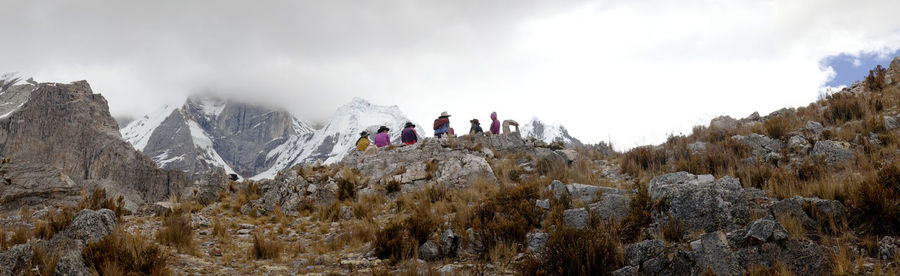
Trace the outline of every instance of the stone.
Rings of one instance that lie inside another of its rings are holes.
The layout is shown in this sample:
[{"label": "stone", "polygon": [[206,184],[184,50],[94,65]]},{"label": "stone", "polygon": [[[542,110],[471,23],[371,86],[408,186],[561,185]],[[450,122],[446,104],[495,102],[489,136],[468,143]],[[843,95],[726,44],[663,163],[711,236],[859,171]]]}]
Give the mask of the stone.
[{"label": "stone", "polygon": [[900,247],[900,240],[891,236],[883,236],[878,242],[879,254],[880,260],[893,260],[896,255],[897,257],[898,250]]},{"label": "stone", "polygon": [[72,221],[65,231],[65,235],[70,238],[83,241],[86,243],[95,242],[112,233],[116,227],[116,215],[112,210],[106,209],[97,210],[83,209],[74,215]]},{"label": "stone", "polygon": [[781,241],[789,238],[789,234],[779,222],[769,219],[762,218],[764,219],[759,219],[753,222],[747,227],[747,231],[744,238],[748,240],[752,239],[754,241],[758,243],[764,243],[770,241]]},{"label": "stone", "polygon": [[186,189],[185,194],[183,198],[195,200],[202,204],[207,205],[212,203],[218,201],[220,194],[226,191],[227,188],[228,176],[223,168],[219,167],[214,167],[203,173],[199,180],[194,183],[190,188]]},{"label": "stone", "polygon": [[348,206],[341,206],[340,209],[340,215],[341,219],[345,220],[349,220],[353,218],[355,216],[354,215],[352,207]]},{"label": "stone", "polygon": [[702,152],[706,150],[707,143],[699,141],[697,142],[691,143],[687,146],[689,150],[693,153],[695,153]]},{"label": "stone", "polygon": [[788,144],[788,147],[793,151],[791,152],[800,153],[804,153],[808,152],[811,147],[809,142],[805,137],[797,135],[790,137]]},{"label": "stone", "polygon": [[23,207],[38,208],[45,206],[54,206],[65,205],[74,206],[80,199],[81,187],[60,170],[41,164],[30,162],[20,162],[16,160],[8,160],[0,163],[0,202],[0,211],[9,212],[22,209]]},{"label": "stone", "polygon": [[562,182],[558,180],[553,180],[547,189],[552,192],[554,196],[558,199],[562,197],[564,195],[568,195],[568,192],[566,187]]},{"label": "stone", "polygon": [[766,136],[754,133],[747,136],[736,135],[731,138],[734,139],[751,147],[753,154],[757,156],[764,156],[770,153],[780,153],[784,147],[784,143],[780,140],[770,138]]},{"label": "stone", "polygon": [[448,228],[442,233],[441,238],[441,254],[450,257],[456,257],[460,248],[461,241],[459,236],[455,234],[452,230]]},{"label": "stone", "polygon": [[746,121],[757,121],[761,120],[761,117],[758,111],[754,111],[751,115],[741,120]]},{"label": "stone", "polygon": [[715,129],[731,131],[737,128],[739,122],[733,118],[729,116],[720,116],[711,120],[710,125],[710,129]]},{"label": "stone", "polygon": [[617,276],[634,276],[638,275],[638,268],[633,266],[626,266],[612,272],[612,274],[610,275]]},{"label": "stone", "polygon": [[[503,134],[507,134],[516,133],[516,134],[520,133],[519,127],[519,123],[513,120],[505,120],[502,122],[502,126]],[[510,131],[510,126],[514,126],[515,131]]]},{"label": "stone", "polygon": [[578,152],[572,149],[564,149],[555,151],[563,156],[564,156],[568,164],[571,164],[575,162],[578,156]]},{"label": "stone", "polygon": [[239,223],[239,228],[242,229],[255,229],[256,227],[255,225],[251,224],[241,223],[240,225]]},{"label": "stone", "polygon": [[808,121],[805,126],[805,129],[811,133],[817,135],[819,135],[825,131],[825,127],[820,123],[815,121]]},{"label": "stone", "polygon": [[253,231],[253,229],[239,229],[236,233],[239,235],[248,235],[252,233]]},{"label": "stone", "polygon": [[82,252],[76,251],[71,251],[66,254],[60,258],[55,269],[54,275],[88,276],[93,275],[91,269],[86,266],[83,260]]},{"label": "stone", "polygon": [[527,249],[532,252],[541,253],[544,249],[546,243],[549,239],[550,235],[548,233],[540,231],[532,231],[534,232],[529,232],[526,236],[527,241],[528,245]]},{"label": "stone", "polygon": [[645,240],[628,246],[625,251],[625,259],[627,264],[632,266],[639,267],[647,260],[658,257],[662,252],[665,247],[665,243],[661,240]]},{"label": "stone", "polygon": [[577,208],[573,209],[568,209],[563,212],[563,216],[565,225],[577,229],[583,229],[588,225],[590,217],[589,213],[586,209],[582,208]]},{"label": "stone", "polygon": [[731,249],[727,241],[725,234],[721,231],[717,231],[703,235],[700,239],[699,247],[692,249],[691,254],[699,269],[709,268],[718,275],[743,275],[744,271]]},{"label": "stone", "polygon": [[829,165],[834,165],[847,162],[853,160],[855,157],[854,152],[844,143],[828,140],[824,141],[817,141],[811,152],[812,155],[823,157]]},{"label": "stone", "polygon": [[429,261],[436,260],[439,256],[439,251],[435,243],[430,240],[428,240],[419,247],[419,256],[423,259]]},{"label": "stone", "polygon": [[24,272],[30,269],[30,265],[33,255],[32,249],[30,244],[19,244],[6,251],[0,251],[0,275],[24,275]]},{"label": "stone", "polygon": [[604,192],[599,201],[589,204],[588,207],[594,215],[601,219],[621,219],[628,215],[631,199],[632,198],[625,194],[625,191],[616,189],[608,188],[608,189],[613,191]]},{"label": "stone", "polygon": [[744,191],[738,179],[726,176],[717,180],[712,175],[695,175],[685,172],[678,172],[654,177],[650,182],[648,190],[652,200],[664,200],[669,205],[669,213],[683,223],[688,230],[702,230],[710,232],[722,229],[735,229],[749,221],[749,208]]},{"label": "stone", "polygon": [[536,200],[536,207],[540,208],[544,210],[550,210],[550,203],[549,199],[545,199],[541,200]]}]

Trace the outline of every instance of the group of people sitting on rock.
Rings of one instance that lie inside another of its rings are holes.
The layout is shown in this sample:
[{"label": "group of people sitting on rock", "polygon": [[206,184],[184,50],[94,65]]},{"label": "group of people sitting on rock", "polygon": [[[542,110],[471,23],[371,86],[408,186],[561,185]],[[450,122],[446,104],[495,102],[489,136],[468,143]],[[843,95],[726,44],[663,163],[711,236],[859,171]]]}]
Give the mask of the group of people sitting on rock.
[{"label": "group of people sitting on rock", "polygon": [[[434,122],[433,127],[435,137],[440,138],[446,136],[456,137],[454,129],[450,127],[450,114],[444,110]],[[500,134],[501,123],[497,118],[497,113],[493,111],[490,115],[492,122],[488,133],[484,132],[481,127],[478,119],[474,119],[470,120],[471,125],[469,135],[477,136],[494,135]],[[401,142],[408,146],[418,142],[419,136],[415,129],[416,125],[407,121],[401,133]],[[386,126],[380,126],[374,138],[374,144],[376,148],[386,147],[391,145],[390,129]],[[359,138],[356,143],[357,150],[365,155],[373,151],[369,146],[373,143],[369,138],[370,134],[368,131],[362,131]]]}]

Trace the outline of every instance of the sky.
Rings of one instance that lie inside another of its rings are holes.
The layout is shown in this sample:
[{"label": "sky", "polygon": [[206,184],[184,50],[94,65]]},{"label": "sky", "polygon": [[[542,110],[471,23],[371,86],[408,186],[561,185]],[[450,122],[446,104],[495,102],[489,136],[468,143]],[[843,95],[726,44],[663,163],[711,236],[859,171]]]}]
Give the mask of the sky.
[{"label": "sky", "polygon": [[[413,121],[427,125],[443,110],[454,114],[455,128],[466,128],[469,118],[487,119],[491,111],[497,111],[500,118],[524,122],[535,116],[548,123],[563,124],[573,136],[587,142],[612,141],[617,149],[663,142],[669,134],[689,133],[693,125],[707,125],[711,118],[725,114],[740,119],[758,110],[762,115],[781,108],[804,106],[816,99],[823,88],[858,78],[870,60],[886,61],[900,49],[900,1],[769,0],[601,1],[533,1],[527,0],[469,1],[423,1],[401,0],[369,1],[230,1],[226,0],[138,1],[0,0],[3,11],[0,21],[0,72],[18,72],[41,81],[65,82],[84,79],[108,100],[113,115],[138,117],[195,93],[211,93],[284,108],[304,120],[320,124],[328,120],[337,108],[357,96],[379,105],[398,105]],[[840,60],[860,60],[860,67],[841,65]]]}]

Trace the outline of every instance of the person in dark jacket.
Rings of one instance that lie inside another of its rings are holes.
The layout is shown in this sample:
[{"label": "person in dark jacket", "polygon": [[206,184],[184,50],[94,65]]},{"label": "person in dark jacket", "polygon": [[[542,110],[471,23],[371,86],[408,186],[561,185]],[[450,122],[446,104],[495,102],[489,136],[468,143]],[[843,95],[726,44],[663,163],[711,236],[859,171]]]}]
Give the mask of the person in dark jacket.
[{"label": "person in dark jacket", "polygon": [[470,119],[471,127],[469,133],[469,135],[480,136],[484,136],[484,134],[483,130],[480,125],[480,123],[478,119],[472,119],[471,121]]},{"label": "person in dark jacket", "polygon": [[416,126],[412,123],[410,122],[406,122],[405,126],[401,134],[401,140],[404,144],[409,145],[415,144],[418,140],[418,135],[415,129]]},{"label": "person in dark jacket", "polygon": [[434,133],[437,138],[441,138],[444,135],[450,133],[450,123],[449,118],[450,116],[447,111],[442,112],[440,117],[434,121],[433,130],[434,128]]}]

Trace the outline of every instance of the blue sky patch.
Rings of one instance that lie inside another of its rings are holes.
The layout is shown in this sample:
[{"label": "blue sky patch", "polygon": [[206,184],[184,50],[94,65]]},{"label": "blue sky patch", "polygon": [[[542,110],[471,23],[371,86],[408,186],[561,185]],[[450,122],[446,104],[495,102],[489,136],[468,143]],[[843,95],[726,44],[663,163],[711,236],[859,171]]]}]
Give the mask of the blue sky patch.
[{"label": "blue sky patch", "polygon": [[849,85],[858,80],[863,80],[870,70],[879,64],[886,68],[894,57],[900,55],[900,50],[889,54],[883,55],[876,53],[864,53],[858,56],[843,53],[839,55],[827,57],[821,61],[822,68],[832,67],[836,74],[833,79],[827,82],[824,86],[835,87],[843,85]]}]

